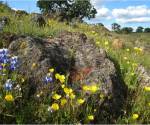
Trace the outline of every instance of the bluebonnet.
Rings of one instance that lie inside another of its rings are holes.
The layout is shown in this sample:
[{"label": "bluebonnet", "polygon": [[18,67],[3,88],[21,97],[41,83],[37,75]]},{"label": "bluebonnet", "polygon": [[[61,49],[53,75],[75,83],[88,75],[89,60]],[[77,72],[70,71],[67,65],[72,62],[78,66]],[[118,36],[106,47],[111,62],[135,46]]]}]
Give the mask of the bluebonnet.
[{"label": "bluebonnet", "polygon": [[5,84],[4,87],[6,90],[11,90],[12,88],[12,83],[11,79],[8,79]]},{"label": "bluebonnet", "polygon": [[10,69],[12,70],[16,70],[16,69],[18,66],[18,58],[19,57],[15,56],[11,58],[10,61]]},{"label": "bluebonnet", "polygon": [[53,79],[51,75],[49,74],[48,73],[44,80],[46,82],[44,83],[49,83],[53,81]]},{"label": "bluebonnet", "polygon": [[0,49],[0,63],[4,63],[5,64],[9,62],[8,51],[8,49]]}]

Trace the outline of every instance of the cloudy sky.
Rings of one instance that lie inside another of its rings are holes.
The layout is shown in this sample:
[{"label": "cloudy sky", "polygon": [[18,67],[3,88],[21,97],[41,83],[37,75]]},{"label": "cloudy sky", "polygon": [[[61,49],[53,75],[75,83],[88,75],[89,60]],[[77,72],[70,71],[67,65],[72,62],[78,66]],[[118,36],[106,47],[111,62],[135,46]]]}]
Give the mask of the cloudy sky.
[{"label": "cloudy sky", "polygon": [[[134,28],[138,26],[149,27],[150,27],[150,0],[91,0],[92,4],[94,5],[98,12],[95,19],[89,20],[90,21],[86,20],[88,23],[103,23],[106,27],[110,29],[113,22],[116,22],[120,24],[124,27],[125,26],[130,26]],[[21,9],[25,10],[29,12],[40,12],[38,8],[36,6],[36,0],[3,0],[6,1],[9,5],[11,7],[17,9]]]}]

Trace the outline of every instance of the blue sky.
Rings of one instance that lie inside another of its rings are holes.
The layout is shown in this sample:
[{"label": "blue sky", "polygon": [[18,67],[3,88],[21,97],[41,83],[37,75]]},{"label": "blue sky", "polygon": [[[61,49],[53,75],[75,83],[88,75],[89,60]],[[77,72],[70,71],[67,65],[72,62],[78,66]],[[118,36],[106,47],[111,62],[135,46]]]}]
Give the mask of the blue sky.
[{"label": "blue sky", "polygon": [[[150,25],[150,0],[91,0],[92,4],[94,5],[98,12],[95,19],[89,20],[85,20],[89,23],[103,23],[106,27],[110,29],[113,22],[116,22],[122,25],[122,27],[126,26],[130,26],[134,28],[134,29],[138,26],[149,27]],[[36,7],[36,0],[2,0],[7,2],[9,5],[11,7],[15,9],[20,9],[25,10],[28,12],[40,12],[39,8]]]}]

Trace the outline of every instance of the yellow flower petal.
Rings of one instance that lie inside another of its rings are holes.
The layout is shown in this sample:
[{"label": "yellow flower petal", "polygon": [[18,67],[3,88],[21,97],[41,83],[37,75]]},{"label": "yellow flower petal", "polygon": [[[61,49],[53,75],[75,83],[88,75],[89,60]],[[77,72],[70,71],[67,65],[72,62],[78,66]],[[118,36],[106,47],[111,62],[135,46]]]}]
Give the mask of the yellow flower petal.
[{"label": "yellow flower petal", "polygon": [[14,101],[14,97],[10,94],[9,94],[5,96],[5,100],[8,101]]},{"label": "yellow flower petal", "polygon": [[68,101],[64,98],[62,99],[61,100],[61,106],[64,106],[67,102]]},{"label": "yellow flower petal", "polygon": [[132,117],[132,119],[136,120],[139,116],[138,114],[133,114]]},{"label": "yellow flower petal", "polygon": [[92,120],[90,121],[94,120],[94,116],[93,115],[89,115],[88,118],[88,120]]},{"label": "yellow flower petal", "polygon": [[57,94],[54,94],[52,97],[53,99],[58,100],[61,98],[61,95]]},{"label": "yellow flower petal", "polygon": [[49,72],[53,73],[54,72],[54,68],[50,68],[49,71]]},{"label": "yellow flower petal", "polygon": [[53,109],[54,111],[59,110],[59,105],[57,103],[53,103],[51,107],[52,111]]},{"label": "yellow flower petal", "polygon": [[77,99],[77,103],[79,104],[83,104],[85,101],[85,99]]}]

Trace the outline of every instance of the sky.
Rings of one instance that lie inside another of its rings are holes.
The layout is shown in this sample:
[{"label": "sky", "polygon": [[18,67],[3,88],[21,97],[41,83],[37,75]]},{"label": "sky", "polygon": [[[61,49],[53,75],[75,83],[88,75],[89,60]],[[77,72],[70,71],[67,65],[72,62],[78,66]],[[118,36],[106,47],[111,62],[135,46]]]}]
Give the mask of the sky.
[{"label": "sky", "polygon": [[[109,29],[111,29],[111,24],[115,22],[120,24],[123,27],[127,26],[128,27],[133,27],[135,30],[137,26],[150,27],[150,0],[91,0],[92,3],[97,10],[98,14],[97,12],[96,18],[89,20],[85,20],[86,22],[91,23],[102,23]],[[6,2],[7,2],[10,7],[14,9],[26,10],[26,11],[30,13],[33,12],[40,12],[39,8],[37,7],[36,6],[36,0],[2,0]]]}]

